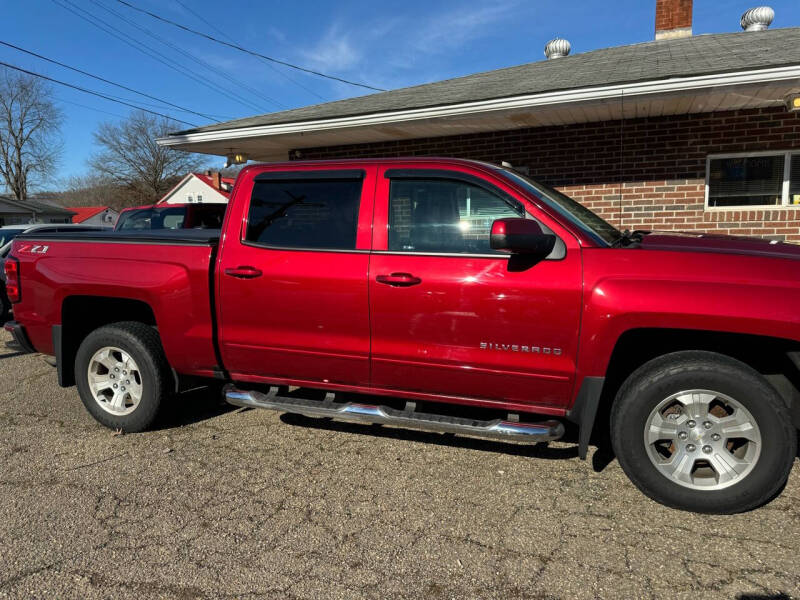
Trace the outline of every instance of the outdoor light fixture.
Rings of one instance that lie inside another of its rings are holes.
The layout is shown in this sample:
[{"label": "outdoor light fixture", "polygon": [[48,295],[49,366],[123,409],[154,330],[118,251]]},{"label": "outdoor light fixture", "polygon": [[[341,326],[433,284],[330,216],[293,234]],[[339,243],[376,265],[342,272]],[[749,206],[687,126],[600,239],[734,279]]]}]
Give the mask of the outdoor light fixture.
[{"label": "outdoor light fixture", "polygon": [[226,155],[226,168],[232,166],[232,165],[245,164],[248,160],[247,154],[243,153],[230,153]]},{"label": "outdoor light fixture", "polygon": [[787,97],[787,110],[791,112],[796,111],[800,111],[800,94],[795,94]]}]

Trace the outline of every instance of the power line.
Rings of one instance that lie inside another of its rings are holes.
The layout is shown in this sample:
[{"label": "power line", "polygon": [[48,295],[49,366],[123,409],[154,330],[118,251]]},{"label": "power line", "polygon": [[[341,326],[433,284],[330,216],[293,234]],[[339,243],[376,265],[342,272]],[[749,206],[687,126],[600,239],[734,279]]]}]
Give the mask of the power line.
[{"label": "power line", "polygon": [[227,81],[231,81],[237,84],[238,86],[247,90],[253,95],[284,109],[288,107],[277,100],[266,95],[244,82],[233,77],[215,66],[200,58],[141,26],[117,12],[95,0],[91,0],[95,5],[154,39],[203,67],[205,69],[216,73]]},{"label": "power line", "polygon": [[[285,79],[301,88],[321,100],[326,101],[327,99],[305,85],[301,83],[274,66],[268,61],[262,58],[262,62],[273,71],[281,76]],[[180,0],[175,0],[182,8],[194,16],[199,20],[231,42],[233,43],[233,39],[223,30],[218,27],[188,6]]]},{"label": "power line", "polygon": [[124,115],[107,111],[93,107],[80,103],[69,100],[67,100],[62,97],[56,97],[59,102],[71,104],[94,112],[101,113],[116,117],[123,119],[128,118]]},{"label": "power line", "polygon": [[0,44],[6,46],[48,62],[114,86],[140,95],[177,109],[181,111],[189,113],[214,121],[220,122],[211,116],[180,106],[126,86],[109,80],[50,58],[7,42],[0,40]]},{"label": "power line", "polygon": [[184,76],[220,94],[253,110],[261,110],[258,106],[233,91],[223,87],[208,79],[194,74],[190,69],[171,59],[160,52],[147,46],[113,25],[85,9],[75,5],[71,0],[51,0],[56,4],[126,44]]},{"label": "power line", "polygon": [[20,72],[52,82],[63,86],[89,94],[139,110],[158,116],[194,127],[198,127],[198,125],[155,111],[150,110],[121,100],[116,99],[99,92],[91,90],[56,79],[7,63],[0,61],[0,65]]},{"label": "power line", "polygon": [[238,45],[221,40],[207,34],[195,30],[158,15],[149,11],[135,6],[124,0],[116,0],[117,2],[137,11],[148,15],[153,18],[171,25],[193,34],[240,51],[293,69],[350,85],[381,92],[386,90],[382,88],[375,87],[365,84],[330,75],[311,69],[303,67],[249,50]]},{"label": "power line", "polygon": [[[51,0],[57,5],[119,40],[182,75],[229,98],[246,106],[252,110],[261,110],[259,107],[238,95],[229,91],[209,80],[193,75],[187,68],[172,60],[155,50],[149,48],[143,44],[130,38],[126,33],[83,9],[74,5],[70,0]],[[76,11],[89,15],[88,17]]]}]

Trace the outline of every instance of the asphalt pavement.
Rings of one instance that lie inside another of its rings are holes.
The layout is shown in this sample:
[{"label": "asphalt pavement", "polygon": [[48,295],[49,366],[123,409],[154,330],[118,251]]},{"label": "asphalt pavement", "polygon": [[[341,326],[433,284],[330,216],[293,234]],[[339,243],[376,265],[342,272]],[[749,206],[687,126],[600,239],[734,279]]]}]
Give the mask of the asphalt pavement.
[{"label": "asphalt pavement", "polygon": [[0,598],[314,598],[536,599],[559,598],[800,598],[800,466],[795,466],[783,495],[761,509],[737,516],[700,516],[664,508],[639,494],[617,465],[591,451],[588,461],[579,461],[574,444],[558,443],[529,447],[371,426],[340,424],[265,411],[233,409],[208,390],[191,391],[173,400],[155,432],[119,436],[91,420],[74,390],[57,387],[55,370],[36,355],[21,355],[4,346],[9,337],[0,332]]}]

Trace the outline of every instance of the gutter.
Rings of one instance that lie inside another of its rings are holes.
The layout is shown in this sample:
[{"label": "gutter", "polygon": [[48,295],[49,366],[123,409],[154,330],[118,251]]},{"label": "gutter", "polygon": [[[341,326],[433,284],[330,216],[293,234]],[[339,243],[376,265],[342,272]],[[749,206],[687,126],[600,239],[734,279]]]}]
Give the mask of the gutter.
[{"label": "gutter", "polygon": [[618,85],[593,87],[478,101],[447,105],[307,121],[236,128],[232,129],[172,135],[157,139],[158,145],[167,146],[302,133],[389,124],[401,122],[452,117],[497,111],[618,98],[622,96],[629,97],[729,86],[763,83],[800,78],[800,65],[785,67],[706,75]]}]

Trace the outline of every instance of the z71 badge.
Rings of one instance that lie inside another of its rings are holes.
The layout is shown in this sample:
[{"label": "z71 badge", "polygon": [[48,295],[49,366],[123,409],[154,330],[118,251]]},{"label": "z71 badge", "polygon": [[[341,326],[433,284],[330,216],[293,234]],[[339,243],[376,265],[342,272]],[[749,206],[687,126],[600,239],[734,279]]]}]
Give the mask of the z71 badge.
[{"label": "z71 badge", "polygon": [[18,249],[17,252],[21,254],[29,253],[30,254],[45,254],[49,251],[49,246],[45,245],[22,244]]},{"label": "z71 badge", "polygon": [[480,342],[480,349],[485,350],[492,350],[510,352],[516,352],[552,355],[558,356],[562,354],[561,348],[527,345],[509,344]]}]

